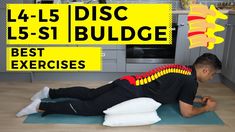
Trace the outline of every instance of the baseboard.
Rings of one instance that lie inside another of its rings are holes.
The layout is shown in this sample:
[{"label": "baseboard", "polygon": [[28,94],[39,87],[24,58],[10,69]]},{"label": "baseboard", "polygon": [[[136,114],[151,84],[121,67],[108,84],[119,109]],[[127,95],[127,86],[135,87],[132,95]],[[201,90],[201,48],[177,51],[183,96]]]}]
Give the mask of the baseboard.
[{"label": "baseboard", "polygon": [[24,81],[28,82],[39,81],[111,81],[121,77],[125,75],[132,75],[137,73],[130,73],[122,72],[124,73],[119,72],[115,73],[117,72],[0,72],[0,81]]},{"label": "baseboard", "polygon": [[31,81],[31,73],[29,72],[0,72],[0,81]]},{"label": "baseboard", "polygon": [[228,87],[235,91],[235,83],[227,79],[225,76],[221,75],[221,79],[222,83],[226,85]]}]

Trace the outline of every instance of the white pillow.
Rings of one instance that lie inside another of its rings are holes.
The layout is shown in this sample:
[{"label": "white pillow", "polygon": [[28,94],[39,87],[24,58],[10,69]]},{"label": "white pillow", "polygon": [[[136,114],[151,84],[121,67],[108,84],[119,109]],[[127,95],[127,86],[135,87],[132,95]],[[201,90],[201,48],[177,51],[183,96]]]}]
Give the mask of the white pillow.
[{"label": "white pillow", "polygon": [[125,101],[110,108],[107,108],[109,109],[102,111],[106,114],[127,114],[132,113],[130,114],[137,113],[143,113],[155,111],[160,107],[161,103],[156,102],[156,101],[151,98],[143,97],[139,97],[141,98],[137,98]]},{"label": "white pillow", "polygon": [[148,125],[153,124],[161,120],[157,114],[157,112],[155,111],[151,112],[145,113],[127,114],[113,115],[105,115],[105,122],[104,120],[103,125],[108,126],[114,127],[115,126],[133,126]]}]

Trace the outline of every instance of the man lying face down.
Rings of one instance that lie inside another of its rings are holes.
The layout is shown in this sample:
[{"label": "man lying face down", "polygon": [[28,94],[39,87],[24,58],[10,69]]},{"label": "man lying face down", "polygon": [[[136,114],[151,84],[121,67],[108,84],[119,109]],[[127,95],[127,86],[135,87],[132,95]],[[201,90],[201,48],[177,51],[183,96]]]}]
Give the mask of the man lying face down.
[{"label": "man lying face down", "polygon": [[[95,89],[91,89],[86,87],[78,86],[66,88],[53,89],[51,88],[45,87],[40,91],[35,94],[35,95],[30,99],[34,101],[15,115],[18,117],[38,112],[43,112],[42,116],[49,114],[68,114],[92,116],[96,115],[100,115],[104,114],[103,111],[115,105],[128,100],[140,97],[148,97],[154,99],[154,100],[163,104],[175,103],[179,103],[181,115],[185,117],[190,117],[209,111],[214,111],[216,107],[216,101],[211,97],[207,96],[200,98],[194,98],[197,92],[198,86],[198,82],[205,82],[213,78],[216,73],[216,71],[221,69],[221,63],[219,59],[214,55],[209,53],[205,53],[197,58],[192,66],[188,66],[173,64],[166,65],[158,67],[148,72],[142,74],[136,75],[130,75],[122,77],[116,80],[111,83],[107,84]],[[60,102],[40,102],[44,98],[49,98],[53,99],[62,98],[71,98],[71,100],[67,100]],[[197,102],[205,104],[203,107],[198,108],[193,106],[193,102]]]}]

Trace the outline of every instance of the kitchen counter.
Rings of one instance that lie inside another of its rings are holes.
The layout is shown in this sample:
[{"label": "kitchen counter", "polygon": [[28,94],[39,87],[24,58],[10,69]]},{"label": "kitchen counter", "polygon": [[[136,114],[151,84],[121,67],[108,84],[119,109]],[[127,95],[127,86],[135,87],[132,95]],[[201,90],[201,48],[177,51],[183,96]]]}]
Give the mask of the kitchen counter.
[{"label": "kitchen counter", "polygon": [[[188,14],[189,10],[173,10],[173,14]],[[230,14],[234,15],[235,14],[235,10],[218,10],[221,12],[225,14]]]}]

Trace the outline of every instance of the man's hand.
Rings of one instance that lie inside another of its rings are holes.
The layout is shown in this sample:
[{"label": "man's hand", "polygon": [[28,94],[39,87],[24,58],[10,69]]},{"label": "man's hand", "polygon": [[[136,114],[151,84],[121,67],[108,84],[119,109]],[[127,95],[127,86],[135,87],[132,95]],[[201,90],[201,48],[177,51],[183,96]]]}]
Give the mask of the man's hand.
[{"label": "man's hand", "polygon": [[207,102],[207,100],[215,101],[215,99],[214,99],[210,96],[205,96],[202,98],[202,102],[205,103]]},{"label": "man's hand", "polygon": [[200,103],[204,104],[207,111],[214,111],[216,107],[216,103],[215,99],[210,96],[205,96],[202,98],[196,98],[195,101]]},{"label": "man's hand", "polygon": [[192,117],[192,116],[200,114],[207,111],[214,111],[216,107],[216,101],[212,98],[208,96],[204,97],[200,100],[205,103],[205,106],[199,108],[195,107],[192,105],[186,103],[180,100],[179,103],[180,107],[180,111],[182,115],[182,116],[187,117]]},{"label": "man's hand", "polygon": [[215,101],[215,99],[210,96],[205,96],[201,98],[198,98],[198,97],[194,99],[194,102],[204,104],[206,105],[206,103],[208,100]]},{"label": "man's hand", "polygon": [[206,111],[214,111],[216,109],[216,105],[217,105],[215,100],[208,98],[206,102],[206,106],[204,107],[208,110]]}]

